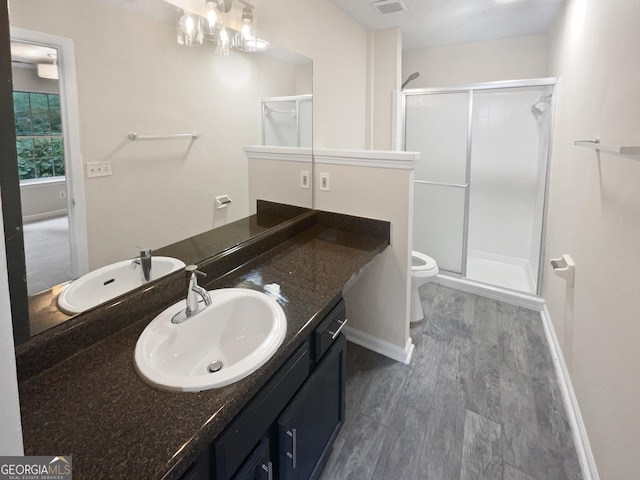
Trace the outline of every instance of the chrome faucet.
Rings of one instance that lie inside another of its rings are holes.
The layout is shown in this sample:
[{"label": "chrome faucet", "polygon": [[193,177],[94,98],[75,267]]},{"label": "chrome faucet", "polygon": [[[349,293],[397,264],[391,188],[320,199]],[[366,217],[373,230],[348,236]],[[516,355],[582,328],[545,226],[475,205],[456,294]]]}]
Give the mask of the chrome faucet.
[{"label": "chrome faucet", "polygon": [[197,280],[197,275],[207,276],[206,274],[198,270],[196,265],[190,265],[185,267],[185,271],[190,274],[189,284],[186,296],[186,308],[177,313],[172,319],[171,323],[178,324],[194,316],[208,307],[212,302],[209,294],[206,289],[198,285]]},{"label": "chrome faucet", "polygon": [[132,270],[138,266],[142,267],[141,268],[141,279],[143,282],[147,282],[151,279],[152,259],[152,249],[140,249],[139,258],[133,259],[131,265]]}]

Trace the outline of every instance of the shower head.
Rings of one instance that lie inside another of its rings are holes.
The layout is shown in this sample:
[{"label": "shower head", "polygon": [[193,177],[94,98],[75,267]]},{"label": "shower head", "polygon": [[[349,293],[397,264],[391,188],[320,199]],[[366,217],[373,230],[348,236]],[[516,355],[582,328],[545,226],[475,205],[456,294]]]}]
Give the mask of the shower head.
[{"label": "shower head", "polygon": [[410,82],[414,80],[420,76],[420,74],[419,72],[415,72],[409,75],[409,76],[403,84],[402,83],[401,90],[403,90],[406,85]]},{"label": "shower head", "polygon": [[551,106],[551,94],[548,95],[545,95],[539,98],[541,99],[537,101],[537,102],[530,106],[534,113],[542,113],[548,110]]},{"label": "shower head", "polygon": [[538,113],[542,113],[548,109],[551,105],[551,100],[552,96],[550,93],[549,95],[543,96],[535,103],[531,106],[533,111]]},{"label": "shower head", "polygon": [[546,102],[539,101],[532,105],[532,111],[534,111],[534,113],[542,113],[546,111],[550,106],[550,104]]}]

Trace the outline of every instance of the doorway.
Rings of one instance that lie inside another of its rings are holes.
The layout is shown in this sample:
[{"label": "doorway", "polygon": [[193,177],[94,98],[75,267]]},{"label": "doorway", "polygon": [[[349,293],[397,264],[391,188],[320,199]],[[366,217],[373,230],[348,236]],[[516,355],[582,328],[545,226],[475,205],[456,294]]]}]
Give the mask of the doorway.
[{"label": "doorway", "polygon": [[83,171],[80,148],[73,45],[71,39],[11,27],[12,69],[17,145],[24,237],[28,295],[33,295],[80,276],[88,271],[83,185]]}]

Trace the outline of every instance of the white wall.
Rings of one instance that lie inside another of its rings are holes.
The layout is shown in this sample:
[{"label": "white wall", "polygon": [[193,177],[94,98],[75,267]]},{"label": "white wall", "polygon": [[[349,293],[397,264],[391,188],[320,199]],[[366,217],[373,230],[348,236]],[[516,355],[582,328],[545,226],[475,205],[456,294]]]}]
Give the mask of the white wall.
[{"label": "white wall", "polygon": [[[0,236],[0,407],[0,456],[23,455],[23,449],[21,423],[19,404],[12,323],[11,319],[10,302],[7,277],[6,273],[7,267],[4,236]],[[3,224],[2,213],[0,209],[0,225]]]},{"label": "white wall", "polygon": [[[21,186],[21,201],[23,221],[27,223],[31,221],[35,221],[60,215],[65,215],[67,211],[66,184],[65,180],[40,183],[34,183]],[[60,197],[60,193],[64,193],[65,197]]]},{"label": "white wall", "polygon": [[369,79],[369,90],[372,94],[370,100],[371,104],[367,114],[367,147],[376,150],[392,150],[392,121],[393,111],[392,92],[400,88],[400,77],[402,65],[402,31],[396,27],[389,29],[369,31]]},{"label": "white wall", "polygon": [[537,78],[546,77],[547,40],[545,35],[535,35],[468,44],[405,51],[403,55],[402,76],[403,81],[413,72],[420,72],[420,77],[408,84],[406,88],[444,87],[503,80]]},{"label": "white wall", "polygon": [[[403,350],[406,346],[409,335],[410,262],[413,192],[413,166],[410,161],[409,169],[386,168],[358,165],[362,159],[372,152],[342,152],[314,149],[315,207],[317,209],[391,222],[391,245],[374,264],[370,265],[345,296],[349,313],[349,326]],[[328,173],[330,177],[330,191],[320,191],[318,185],[320,173]],[[379,153],[384,159],[385,153]]]},{"label": "white wall", "polygon": [[[574,146],[574,141],[601,137],[603,143],[625,143],[640,145],[640,82],[640,56],[637,49],[640,44],[640,0],[624,0],[605,2],[594,0],[568,0],[565,15],[558,20],[552,36],[549,74],[559,77],[551,167],[546,268],[544,295],[564,352],[568,359],[572,382],[575,389],[601,478],[627,480],[637,479],[640,471],[640,347],[640,253],[640,161],[636,158],[625,157]],[[550,272],[548,258],[570,253],[576,262],[573,327],[565,330],[565,282]]]},{"label": "white wall", "polygon": [[[248,167],[251,214],[256,213],[256,200],[264,200],[308,208],[312,208],[311,187],[313,183],[312,153],[310,148],[273,147],[255,146],[245,148],[245,153],[249,161]],[[307,188],[301,187],[301,172],[306,172],[309,183]]]}]

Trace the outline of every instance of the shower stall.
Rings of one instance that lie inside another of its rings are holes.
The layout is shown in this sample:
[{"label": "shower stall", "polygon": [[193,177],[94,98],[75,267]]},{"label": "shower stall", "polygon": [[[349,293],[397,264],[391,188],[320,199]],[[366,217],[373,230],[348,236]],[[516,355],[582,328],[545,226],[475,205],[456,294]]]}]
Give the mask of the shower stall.
[{"label": "shower stall", "polygon": [[479,283],[530,294],[538,294],[546,194],[547,170],[552,119],[552,103],[555,78],[523,81],[499,82],[449,89],[414,89],[402,91],[404,150],[422,152],[415,170],[414,201],[413,248],[434,258],[445,275],[465,278]]},{"label": "shower stall", "polygon": [[312,143],[312,94],[291,96],[263,98],[261,102],[262,112],[261,124],[262,134],[262,145],[275,146],[302,147],[311,147]]}]

